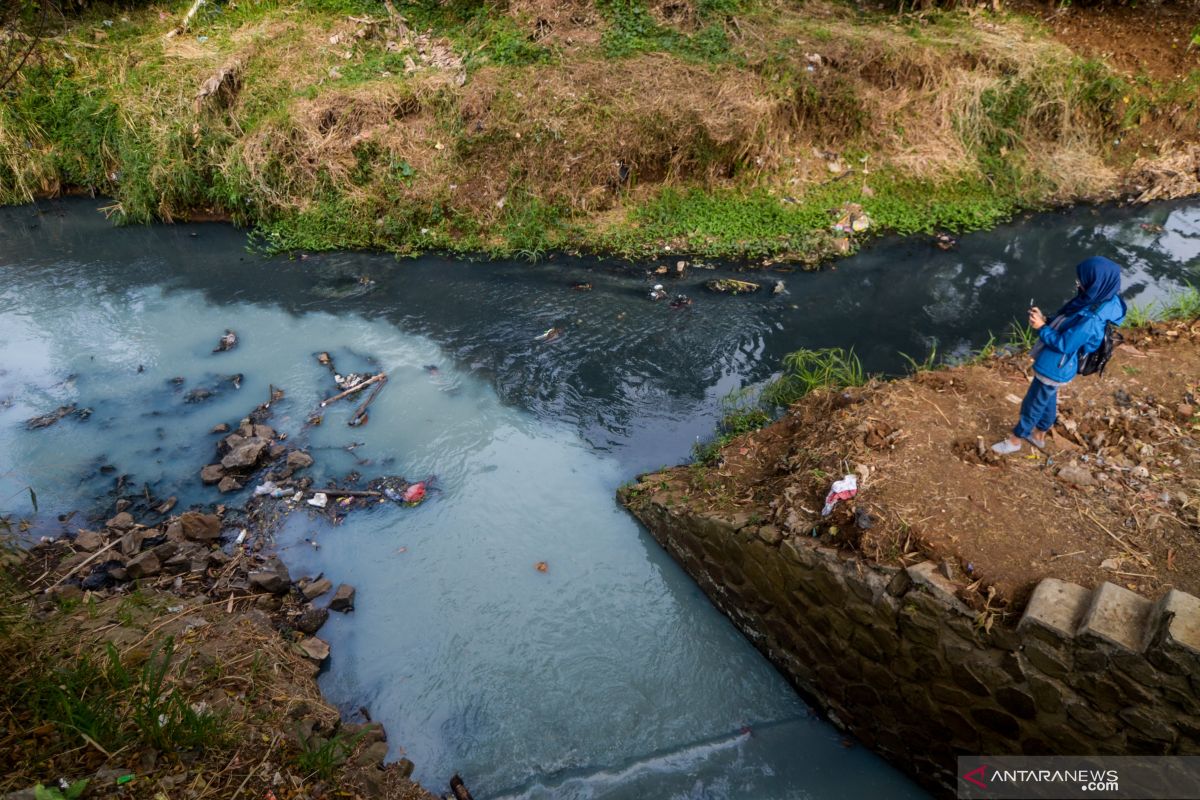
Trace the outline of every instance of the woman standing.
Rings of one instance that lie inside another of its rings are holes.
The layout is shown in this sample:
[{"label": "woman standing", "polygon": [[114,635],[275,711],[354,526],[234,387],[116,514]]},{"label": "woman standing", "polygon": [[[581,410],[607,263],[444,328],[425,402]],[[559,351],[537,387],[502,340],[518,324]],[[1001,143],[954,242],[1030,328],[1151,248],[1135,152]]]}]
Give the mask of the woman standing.
[{"label": "woman standing", "polygon": [[1077,374],[1080,356],[1094,352],[1103,342],[1107,323],[1120,324],[1126,313],[1126,305],[1120,297],[1121,275],[1119,266],[1107,258],[1093,256],[1077,265],[1077,293],[1048,321],[1037,306],[1029,308],[1029,323],[1039,336],[1032,352],[1034,377],[1022,403],[1018,422],[1009,437],[991,446],[994,451],[1003,455],[1019,452],[1023,439],[1040,449],[1044,448],[1046,436],[1057,418],[1057,387],[1067,384]]}]

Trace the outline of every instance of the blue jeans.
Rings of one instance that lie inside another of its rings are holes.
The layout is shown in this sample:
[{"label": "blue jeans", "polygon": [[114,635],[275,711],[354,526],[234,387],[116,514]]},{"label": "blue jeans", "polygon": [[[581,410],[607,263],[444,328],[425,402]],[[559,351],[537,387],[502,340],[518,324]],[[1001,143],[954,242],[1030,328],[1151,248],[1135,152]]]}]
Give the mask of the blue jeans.
[{"label": "blue jeans", "polygon": [[1021,405],[1019,420],[1013,431],[1014,435],[1021,438],[1028,438],[1034,429],[1048,432],[1055,423],[1057,412],[1057,387],[1047,385],[1034,377]]}]

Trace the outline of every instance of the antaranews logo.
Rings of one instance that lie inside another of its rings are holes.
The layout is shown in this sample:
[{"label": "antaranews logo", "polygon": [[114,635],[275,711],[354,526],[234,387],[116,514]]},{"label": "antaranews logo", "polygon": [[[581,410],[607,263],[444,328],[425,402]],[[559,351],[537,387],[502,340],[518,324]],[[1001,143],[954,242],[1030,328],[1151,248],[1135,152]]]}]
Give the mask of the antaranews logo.
[{"label": "antaranews logo", "polygon": [[961,775],[962,779],[980,788],[987,789],[986,776],[987,765],[981,765]]}]

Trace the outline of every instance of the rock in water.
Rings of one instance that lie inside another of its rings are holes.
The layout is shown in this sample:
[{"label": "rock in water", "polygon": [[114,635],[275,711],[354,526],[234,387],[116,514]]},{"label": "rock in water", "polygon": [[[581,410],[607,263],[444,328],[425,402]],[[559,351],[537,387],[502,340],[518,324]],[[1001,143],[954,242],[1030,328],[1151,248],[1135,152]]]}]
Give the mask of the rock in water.
[{"label": "rock in water", "polygon": [[307,600],[312,600],[326,593],[332,589],[332,584],[330,580],[326,578],[322,578],[304,586],[302,593]]},{"label": "rock in water", "polygon": [[235,447],[222,459],[221,464],[225,469],[252,469],[261,458],[268,445],[268,441],[258,438],[250,438]]},{"label": "rock in water", "polygon": [[340,584],[337,589],[334,596],[330,602],[329,608],[334,611],[345,612],[353,610],[356,592],[355,587],[347,584]]}]

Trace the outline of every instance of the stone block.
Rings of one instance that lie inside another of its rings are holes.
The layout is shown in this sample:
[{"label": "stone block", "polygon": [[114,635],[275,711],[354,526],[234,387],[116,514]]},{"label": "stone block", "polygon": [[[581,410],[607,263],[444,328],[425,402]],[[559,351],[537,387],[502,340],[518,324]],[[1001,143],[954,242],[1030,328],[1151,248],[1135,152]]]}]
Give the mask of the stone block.
[{"label": "stone block", "polygon": [[1080,636],[1093,637],[1128,651],[1139,652],[1145,648],[1150,634],[1150,617],[1155,603],[1131,591],[1106,582],[1095,591],[1090,606],[1085,614],[1078,631]]},{"label": "stone block", "polygon": [[1035,587],[1016,629],[1021,633],[1032,626],[1039,627],[1063,639],[1069,639],[1074,636],[1088,608],[1092,593],[1084,587],[1053,578],[1045,578]]},{"label": "stone block", "polygon": [[926,561],[907,568],[906,572],[914,584],[925,590],[943,606],[962,615],[973,616],[967,607],[956,595],[958,587],[938,570],[938,565],[932,561]]},{"label": "stone block", "polygon": [[1162,621],[1164,641],[1177,646],[1195,656],[1200,657],[1200,598],[1177,590],[1171,589],[1160,601],[1156,610]]}]

